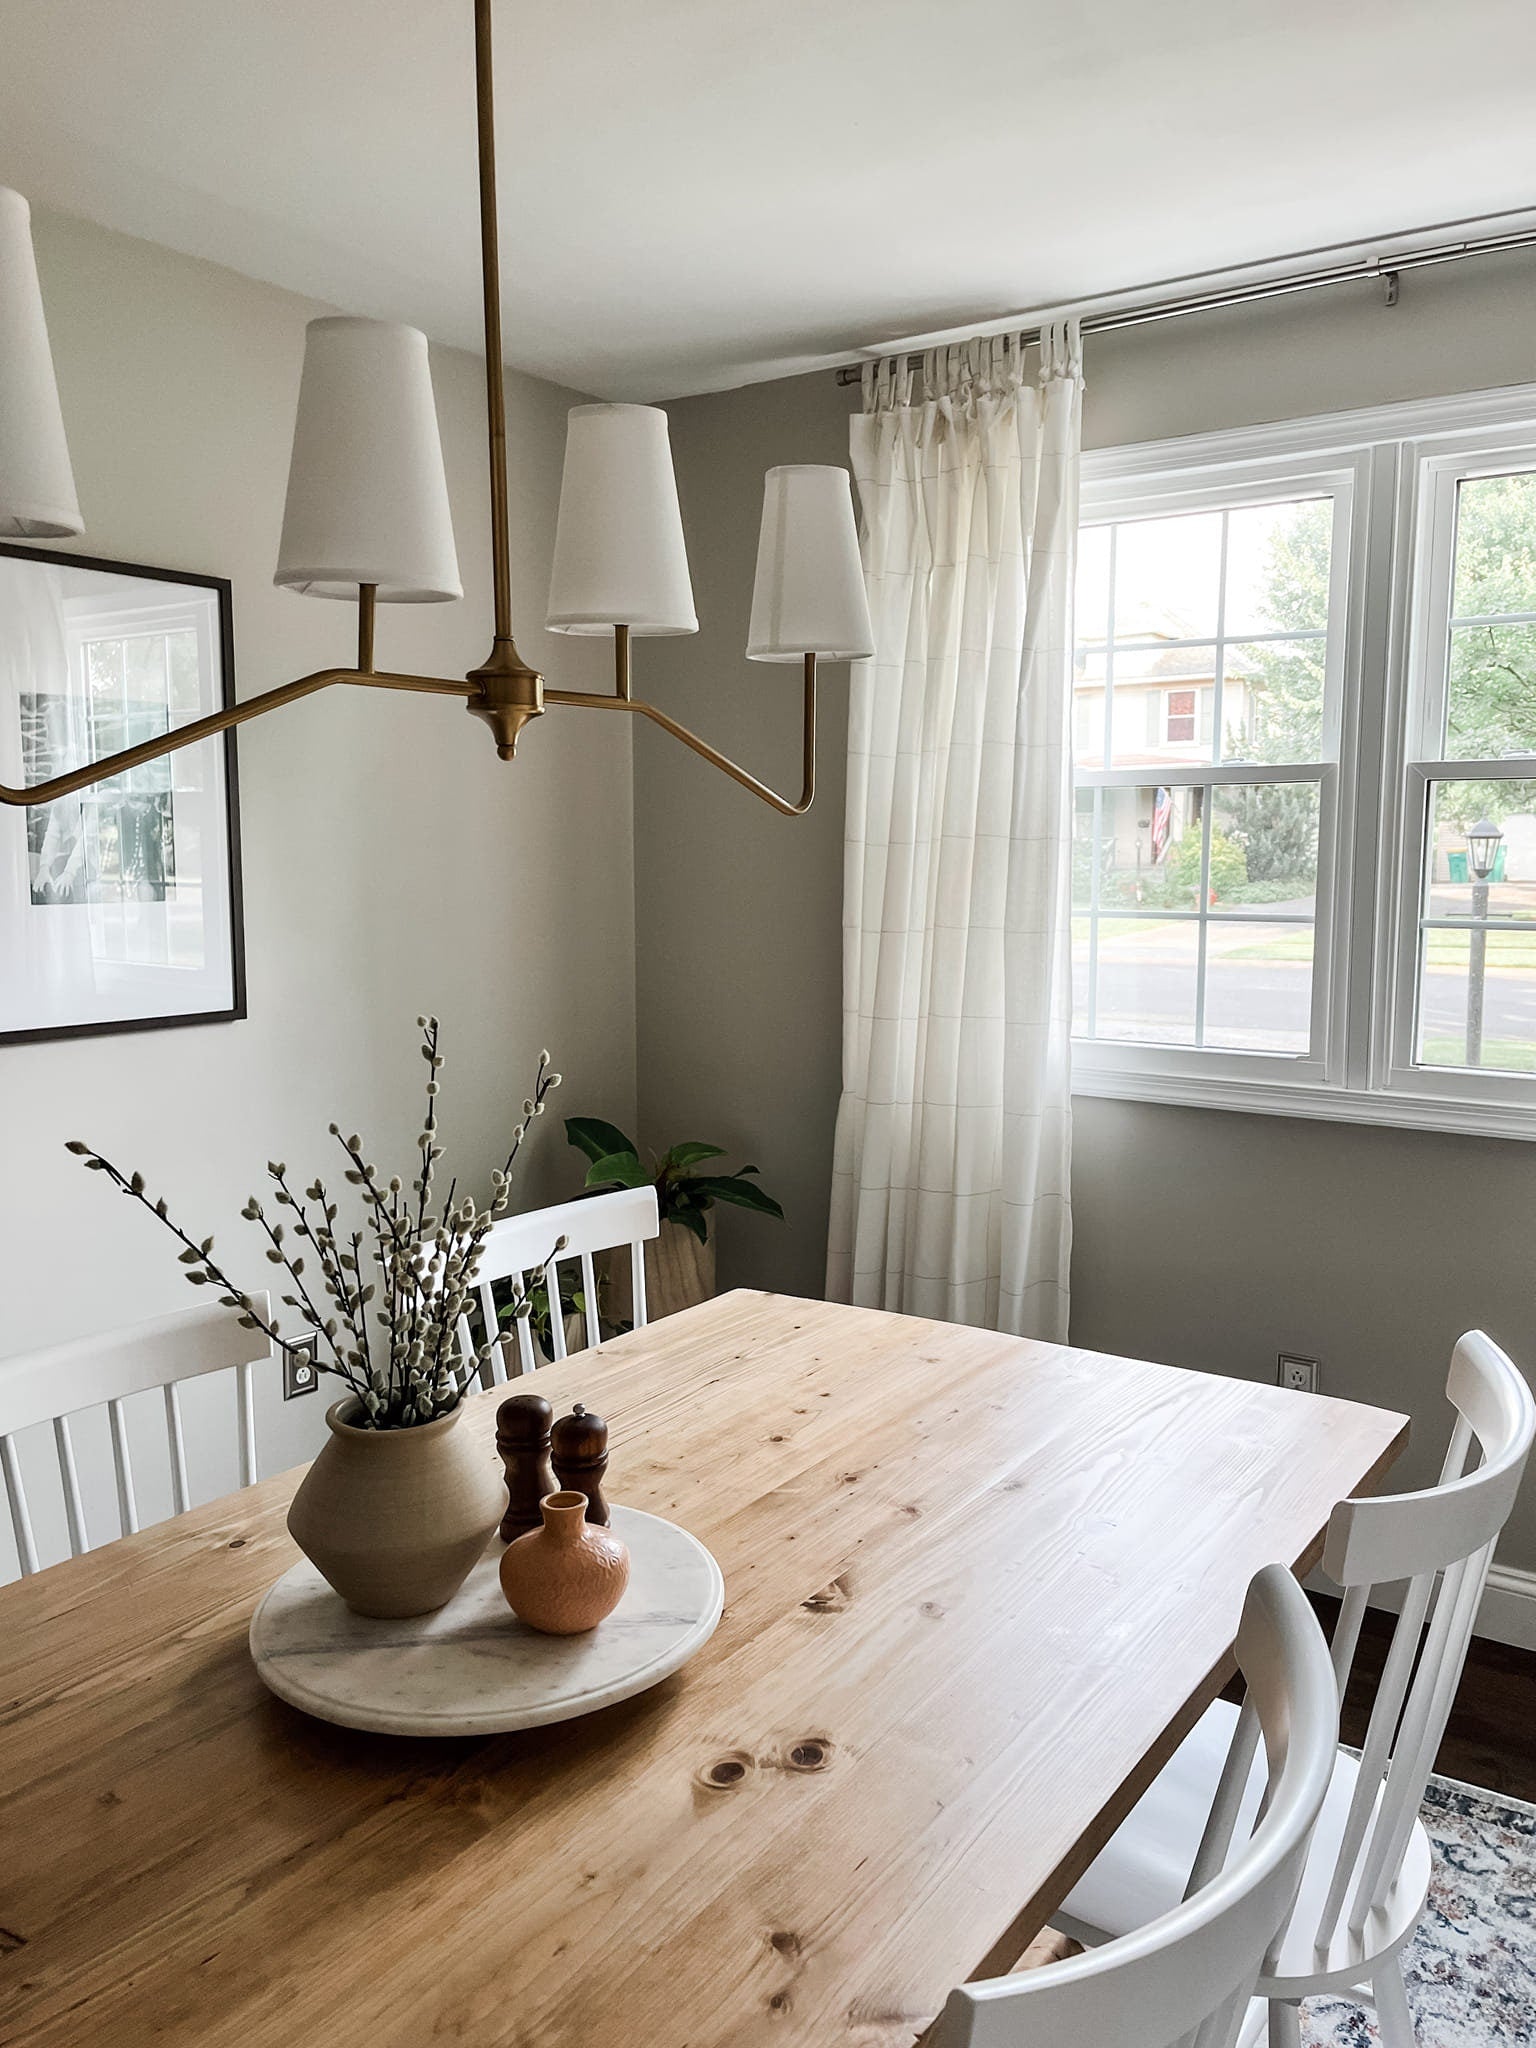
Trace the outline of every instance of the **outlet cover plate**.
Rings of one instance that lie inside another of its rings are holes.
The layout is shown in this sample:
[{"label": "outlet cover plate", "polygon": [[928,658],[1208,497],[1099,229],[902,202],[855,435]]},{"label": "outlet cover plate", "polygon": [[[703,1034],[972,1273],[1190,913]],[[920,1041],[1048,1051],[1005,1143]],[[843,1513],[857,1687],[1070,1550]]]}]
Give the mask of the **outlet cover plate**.
[{"label": "outlet cover plate", "polygon": [[1280,1386],[1291,1391],[1314,1393],[1318,1392],[1319,1362],[1315,1359],[1299,1355],[1281,1353],[1278,1358],[1277,1381]]},{"label": "outlet cover plate", "polygon": [[320,1376],[318,1361],[318,1336],[310,1335],[283,1344],[283,1397],[285,1401],[313,1394],[318,1391]]}]

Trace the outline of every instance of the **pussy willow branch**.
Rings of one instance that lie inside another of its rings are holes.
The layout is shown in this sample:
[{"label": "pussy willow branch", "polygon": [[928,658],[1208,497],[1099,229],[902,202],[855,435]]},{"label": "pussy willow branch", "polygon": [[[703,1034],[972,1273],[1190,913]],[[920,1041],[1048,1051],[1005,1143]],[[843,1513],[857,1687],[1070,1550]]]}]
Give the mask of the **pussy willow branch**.
[{"label": "pussy willow branch", "polygon": [[242,1325],[261,1329],[273,1342],[283,1343],[277,1327],[263,1316],[255,1301],[236,1286],[211,1257],[214,1240],[211,1236],[199,1243],[191,1238],[170,1216],[164,1198],[150,1201],[142,1174],[125,1175],[109,1160],[95,1152],[81,1140],[68,1141],[65,1149],[83,1159],[88,1169],[105,1172],[120,1191],[139,1202],[185,1246],[180,1262],[188,1268],[185,1278],[193,1285],[214,1284],[226,1290],[221,1305],[240,1307]]},{"label": "pussy willow branch", "polygon": [[[495,1332],[478,1352],[469,1347],[458,1369],[448,1352],[475,1281],[490,1230],[509,1205],[512,1171],[533,1119],[544,1112],[546,1096],[562,1082],[545,1051],[540,1054],[533,1093],[525,1102],[504,1166],[493,1174],[490,1200],[483,1211],[468,1197],[458,1200],[456,1178],[440,1215],[431,1212],[438,1144],[439,1032],[436,1018],[423,1018],[422,1052],[430,1068],[413,1207],[398,1176],[383,1185],[359,1138],[329,1127],[349,1158],[348,1182],[360,1189],[383,1293],[373,1314],[389,1344],[386,1364],[375,1365],[367,1309],[377,1290],[365,1277],[365,1230],[336,1235],[337,1207],[317,1178],[302,1198],[294,1193],[281,1162],[267,1162],[279,1206],[292,1211],[292,1245],[284,1224],[269,1218],[254,1195],[241,1213],[265,1233],[267,1258],[285,1270],[297,1291],[282,1298],[324,1342],[326,1369],[342,1379],[361,1404],[367,1427],[410,1426],[451,1410],[493,1350]],[[79,1140],[68,1147],[145,1207],[177,1238],[190,1284],[219,1286],[221,1305],[236,1309],[246,1327],[260,1328],[279,1347],[285,1342],[279,1329],[212,1259],[213,1238],[197,1243],[170,1217],[165,1201],[149,1199],[142,1174],[127,1175]],[[299,1246],[308,1246],[336,1316],[324,1313],[305,1279],[306,1259]],[[513,1313],[526,1302],[526,1283],[516,1279]]]}]

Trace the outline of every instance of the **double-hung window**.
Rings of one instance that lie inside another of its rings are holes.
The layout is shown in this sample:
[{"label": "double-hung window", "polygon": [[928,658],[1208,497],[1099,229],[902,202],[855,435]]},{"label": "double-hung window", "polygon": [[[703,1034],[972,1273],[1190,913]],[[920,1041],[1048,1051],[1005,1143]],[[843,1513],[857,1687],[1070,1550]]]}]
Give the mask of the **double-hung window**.
[{"label": "double-hung window", "polygon": [[1536,389],[1340,416],[1085,456],[1072,677],[1075,801],[1072,871],[1075,1087],[1084,1092],[1536,1136]]}]

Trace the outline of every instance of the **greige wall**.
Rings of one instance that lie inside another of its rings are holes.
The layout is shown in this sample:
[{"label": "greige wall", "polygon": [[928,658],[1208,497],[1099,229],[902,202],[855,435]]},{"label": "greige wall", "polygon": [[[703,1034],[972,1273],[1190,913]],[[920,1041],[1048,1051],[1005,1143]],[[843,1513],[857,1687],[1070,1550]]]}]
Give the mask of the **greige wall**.
[{"label": "greige wall", "polygon": [[[451,701],[338,688],[244,729],[239,740],[250,1015],[244,1022],[0,1048],[0,1355],[194,1302],[153,1222],[64,1155],[63,1140],[78,1134],[145,1175],[192,1227],[215,1231],[234,1271],[261,1286],[270,1271],[237,1212],[270,1156],[310,1170],[328,1160],[330,1118],[358,1130],[408,1175],[424,1070],[414,1045],[417,1012],[436,1009],[445,1030],[444,1123],[451,1163],[476,1186],[503,1155],[541,1045],[550,1045],[582,1107],[628,1122],[634,1111],[632,775],[626,724],[554,712],[527,734],[517,763],[500,764],[487,731]],[[38,216],[35,237],[86,531],[74,551],[232,577],[237,678],[242,695],[351,655],[352,608],[300,599],[271,586],[306,319],[320,308],[231,273],[63,218]],[[380,607],[379,654],[387,666],[457,676],[484,658],[490,643],[482,368],[468,356],[435,351],[434,370],[466,596],[458,605]],[[568,393],[516,376],[507,378],[519,640],[526,657],[584,688],[604,680],[599,649],[541,632]],[[278,1407],[267,1388],[258,1424],[268,1469],[295,1461],[319,1440],[323,1400]],[[570,1184],[558,1119],[546,1119],[519,1191],[532,1200]]]},{"label": "greige wall", "polygon": [[[1453,1336],[1480,1321],[1536,1370],[1536,1334],[1528,1246],[1536,1189],[1536,1148],[1504,1142],[1080,1099],[1074,1163],[1073,1338],[1090,1346],[1267,1378],[1281,1348],[1320,1356],[1325,1390],[1410,1410],[1419,1441],[1403,1471],[1422,1478],[1445,1439],[1442,1381]],[[720,1235],[723,1279],[821,1292],[832,1131],[839,1086],[839,972],[845,676],[830,681],[822,716],[823,793],[807,821],[778,820],[668,743],[644,733],[635,745],[639,1111],[645,1137],[710,1136],[749,1152],[791,1212],[785,1227],[730,1215]],[[1506,256],[1405,276],[1396,310],[1364,287],[1088,340],[1085,441],[1101,446],[1536,379],[1536,263]],[[727,746],[793,780],[795,705],[782,671],[750,669],[741,657],[762,469],[775,461],[844,461],[850,393],[827,374],[679,403],[670,410],[703,630],[696,641],[660,643],[653,659],[659,701]],[[1536,1568],[1536,1485],[1531,1487],[1502,1554],[1506,1564]]]}]

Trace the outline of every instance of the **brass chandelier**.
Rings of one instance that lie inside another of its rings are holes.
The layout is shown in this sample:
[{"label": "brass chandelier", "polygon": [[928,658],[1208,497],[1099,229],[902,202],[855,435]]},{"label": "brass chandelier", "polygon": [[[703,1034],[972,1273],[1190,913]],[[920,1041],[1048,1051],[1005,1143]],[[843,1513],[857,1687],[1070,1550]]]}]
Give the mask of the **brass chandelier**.
[{"label": "brass chandelier", "polygon": [[[492,0],[474,0],[480,214],[493,582],[494,643],[485,662],[460,680],[396,673],[374,666],[377,603],[453,599],[461,595],[424,334],[387,323],[338,316],[309,324],[276,582],[309,595],[355,599],[358,619],[356,666],[321,669],[75,769],[21,788],[0,784],[0,803],[44,805],[338,683],[457,697],[492,730],[501,759],[512,760],[523,728],[552,704],[628,713],[650,720],[786,816],[805,813],[814,795],[817,660],[864,658],[873,651],[847,471],[807,464],[768,471],[747,653],[751,659],[803,666],[803,788],[797,801],[780,794],[632,689],[632,637],[697,631],[664,411],[644,405],[577,406],[570,417],[547,622],[552,631],[613,635],[615,685],[611,694],[549,689],[513,642],[492,70]],[[56,538],[82,532],[23,199],[0,189],[0,535]]]}]

